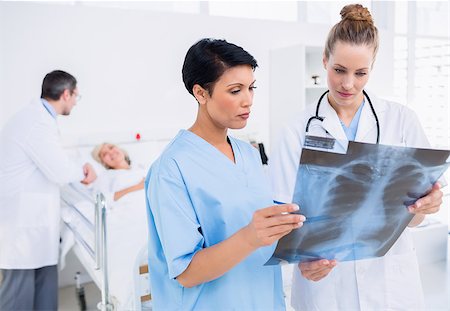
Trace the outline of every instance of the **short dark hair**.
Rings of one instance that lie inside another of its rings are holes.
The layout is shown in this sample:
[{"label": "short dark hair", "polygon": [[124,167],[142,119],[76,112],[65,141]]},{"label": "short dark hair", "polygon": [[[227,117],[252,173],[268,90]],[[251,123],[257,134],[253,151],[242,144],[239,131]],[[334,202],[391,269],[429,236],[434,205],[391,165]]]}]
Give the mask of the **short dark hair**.
[{"label": "short dark hair", "polygon": [[186,55],[182,70],[183,81],[188,92],[193,95],[193,87],[196,83],[208,91],[211,96],[215,83],[226,70],[232,67],[243,65],[249,65],[253,70],[258,66],[256,59],[241,47],[223,40],[208,38],[204,38],[191,46]]},{"label": "short dark hair", "polygon": [[61,96],[65,89],[69,89],[72,93],[74,91],[77,85],[77,80],[70,74],[66,72],[59,70],[55,70],[45,75],[42,85],[41,98],[54,100],[58,100]]}]

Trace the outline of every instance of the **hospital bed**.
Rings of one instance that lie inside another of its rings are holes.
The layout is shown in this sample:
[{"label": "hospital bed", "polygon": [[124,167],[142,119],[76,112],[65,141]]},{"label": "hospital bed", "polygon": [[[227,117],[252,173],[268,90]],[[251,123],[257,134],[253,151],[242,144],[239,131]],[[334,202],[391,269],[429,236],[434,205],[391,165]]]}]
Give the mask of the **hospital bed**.
[{"label": "hospital bed", "polygon": [[[62,225],[61,262],[64,262],[64,257],[70,249],[100,290],[102,299],[98,306],[99,310],[151,310],[151,295],[147,261],[147,220],[145,206],[145,195],[143,190],[128,194],[112,206],[107,206],[105,196],[79,183],[75,183],[61,187],[61,211]],[[108,141],[114,143],[127,150],[132,161],[138,165],[144,165],[147,170],[174,135],[166,137],[132,141]],[[70,156],[77,159],[82,163],[86,161],[94,165],[98,175],[104,169],[90,157],[90,152],[96,144],[105,141],[98,138],[97,142],[79,144],[75,146],[66,147]],[[80,306],[86,305],[84,301],[79,301]]]},{"label": "hospital bed", "polygon": [[143,310],[151,308],[151,297],[148,280],[146,223],[143,193],[141,198],[142,202],[133,206],[128,206],[126,211],[124,205],[111,210],[107,206],[103,194],[99,192],[94,200],[94,194],[90,192],[81,185],[72,184],[62,188],[62,217],[63,221],[62,238],[62,249],[71,248],[91,278],[101,291],[102,300],[98,307],[102,310]]}]

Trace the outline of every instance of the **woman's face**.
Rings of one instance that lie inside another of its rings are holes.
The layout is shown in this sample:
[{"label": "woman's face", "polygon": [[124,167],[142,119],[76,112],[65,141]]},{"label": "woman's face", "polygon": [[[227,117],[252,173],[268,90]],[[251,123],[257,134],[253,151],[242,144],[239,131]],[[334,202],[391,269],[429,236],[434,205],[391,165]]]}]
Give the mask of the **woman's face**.
[{"label": "woman's face", "polygon": [[199,104],[204,105],[203,109],[207,116],[217,128],[224,129],[228,128],[235,129],[239,129],[246,126],[253,100],[255,79],[254,78],[253,69],[248,65],[239,65],[226,70],[216,82],[213,88],[212,95],[206,92],[205,102]]},{"label": "woman's face", "polygon": [[333,53],[326,59],[325,55],[323,61],[327,74],[327,79],[329,91],[328,99],[333,106],[359,106],[363,99],[363,89],[368,81],[374,59],[373,47],[365,45],[355,45],[338,41],[335,45]]},{"label": "woman's face", "polygon": [[121,149],[114,145],[110,144],[104,144],[99,153],[99,156],[102,162],[108,167],[114,169],[121,167],[126,161],[125,159],[125,155]]}]

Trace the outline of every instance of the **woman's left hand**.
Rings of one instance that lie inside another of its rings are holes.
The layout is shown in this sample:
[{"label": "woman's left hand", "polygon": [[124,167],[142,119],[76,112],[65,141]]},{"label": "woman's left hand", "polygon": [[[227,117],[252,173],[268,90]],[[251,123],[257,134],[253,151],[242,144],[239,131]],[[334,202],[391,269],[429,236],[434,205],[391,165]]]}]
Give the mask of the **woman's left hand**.
[{"label": "woman's left hand", "polygon": [[440,190],[441,186],[437,181],[433,186],[429,194],[419,199],[413,204],[408,207],[409,212],[415,214],[432,214],[438,212],[442,203],[443,192]]},{"label": "woman's left hand", "polygon": [[337,264],[337,260],[332,260],[320,259],[322,260],[317,260],[309,262],[303,262],[298,264],[298,268],[299,268],[303,277],[309,280],[317,282],[327,276],[331,271]]}]

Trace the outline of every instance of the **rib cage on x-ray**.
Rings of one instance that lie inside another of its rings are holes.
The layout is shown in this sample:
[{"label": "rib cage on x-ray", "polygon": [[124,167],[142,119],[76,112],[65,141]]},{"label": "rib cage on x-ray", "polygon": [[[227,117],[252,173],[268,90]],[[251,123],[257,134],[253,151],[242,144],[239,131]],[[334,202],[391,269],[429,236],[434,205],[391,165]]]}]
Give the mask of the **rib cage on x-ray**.
[{"label": "rib cage on x-ray", "polygon": [[413,217],[405,208],[428,192],[433,184],[445,170],[448,165],[446,161],[449,155],[449,151],[419,149],[368,144],[350,142],[347,154],[341,154],[303,149],[293,199],[300,207],[300,213],[308,217],[303,227],[295,230],[280,240],[273,258],[267,264],[272,264],[284,260],[291,262],[305,261],[321,258],[336,259],[343,261],[383,256],[395,242]]}]

